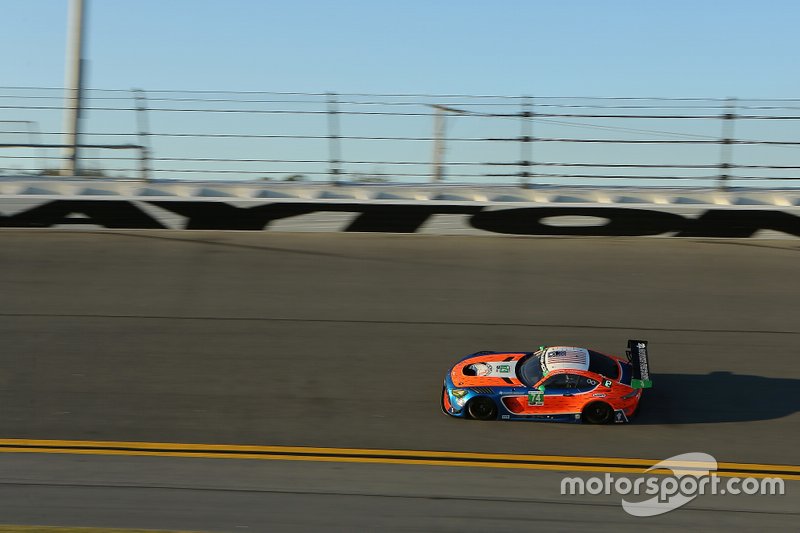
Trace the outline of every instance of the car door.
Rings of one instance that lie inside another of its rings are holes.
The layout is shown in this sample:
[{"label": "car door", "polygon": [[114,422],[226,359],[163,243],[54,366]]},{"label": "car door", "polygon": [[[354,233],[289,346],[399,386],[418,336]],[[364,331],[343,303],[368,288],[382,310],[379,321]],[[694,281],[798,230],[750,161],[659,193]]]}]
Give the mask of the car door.
[{"label": "car door", "polygon": [[[524,414],[556,414],[577,412],[574,407],[580,402],[575,400],[577,395],[584,393],[581,383],[582,376],[569,373],[559,373],[550,376],[540,381],[535,389],[529,390]],[[544,391],[540,390],[543,385]]]}]

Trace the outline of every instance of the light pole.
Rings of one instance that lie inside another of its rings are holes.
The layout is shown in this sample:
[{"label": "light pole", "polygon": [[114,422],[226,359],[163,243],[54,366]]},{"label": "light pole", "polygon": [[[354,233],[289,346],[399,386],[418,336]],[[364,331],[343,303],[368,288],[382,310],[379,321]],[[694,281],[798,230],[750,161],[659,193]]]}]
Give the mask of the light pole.
[{"label": "light pole", "polygon": [[64,128],[65,132],[64,141],[65,148],[63,154],[64,160],[61,174],[65,176],[73,176],[78,174],[80,121],[81,117],[84,68],[84,46],[83,31],[86,13],[84,0],[70,0],[66,64]]}]

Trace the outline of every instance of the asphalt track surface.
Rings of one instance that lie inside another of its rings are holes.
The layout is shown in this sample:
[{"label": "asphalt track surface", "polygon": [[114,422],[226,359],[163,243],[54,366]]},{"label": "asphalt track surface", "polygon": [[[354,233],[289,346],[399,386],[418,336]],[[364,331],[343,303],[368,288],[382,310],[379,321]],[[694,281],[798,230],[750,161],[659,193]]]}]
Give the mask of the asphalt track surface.
[{"label": "asphalt track surface", "polygon": [[[797,465],[800,430],[799,241],[468,237],[196,232],[88,232],[7,230],[0,233],[0,423],[4,438],[150,441],[516,453],[660,459],[691,451],[710,453],[720,461]],[[474,524],[490,530],[516,529],[540,517],[554,530],[596,528],[599,520],[618,527],[642,527],[612,500],[566,501],[555,493],[561,473],[439,467],[276,462],[218,461],[208,474],[208,460],[172,458],[121,458],[3,454],[1,522],[235,530],[234,522],[180,511],[189,508],[214,509],[209,500],[241,510],[244,526],[309,530],[324,516],[330,530],[356,528],[455,530]],[[542,344],[576,344],[620,354],[628,337],[649,339],[654,383],[634,424],[602,427],[532,423],[481,423],[445,418],[438,405],[443,373],[456,358],[481,349],[531,350]],[[743,525],[780,530],[798,521],[798,487],[790,482],[783,500],[704,499],[649,523],[667,527]],[[138,486],[119,500],[102,487],[129,478]],[[240,489],[247,472],[260,472],[257,495]],[[50,502],[37,517],[26,512],[25,501]],[[25,463],[37,480],[6,474]],[[327,489],[312,495],[315,479],[325,480]],[[162,477],[137,479],[149,467]],[[74,503],[88,499],[99,502],[96,509]],[[107,476],[92,483],[95,469]],[[468,487],[482,487],[471,500]],[[265,505],[274,513],[258,514]]]}]

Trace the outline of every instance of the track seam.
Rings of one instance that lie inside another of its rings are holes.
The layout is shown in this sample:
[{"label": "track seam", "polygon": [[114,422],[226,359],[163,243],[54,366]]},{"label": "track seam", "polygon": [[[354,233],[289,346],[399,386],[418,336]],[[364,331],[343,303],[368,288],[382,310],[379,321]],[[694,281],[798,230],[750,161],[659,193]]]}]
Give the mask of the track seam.
[{"label": "track seam", "polygon": [[224,317],[202,316],[148,315],[91,314],[51,313],[18,313],[0,312],[0,317],[12,318],[16,317],[25,318],[66,318],[131,319],[201,321],[219,321],[242,322],[252,321],[263,322],[291,322],[314,323],[349,324],[403,325],[420,326],[428,325],[504,327],[589,329],[606,330],[628,330],[662,332],[719,333],[765,334],[776,335],[800,335],[800,331],[727,329],[671,328],[629,326],[612,326],[565,324],[512,323],[494,322],[461,322],[439,321],[378,320],[362,319],[320,319],[277,317]]}]

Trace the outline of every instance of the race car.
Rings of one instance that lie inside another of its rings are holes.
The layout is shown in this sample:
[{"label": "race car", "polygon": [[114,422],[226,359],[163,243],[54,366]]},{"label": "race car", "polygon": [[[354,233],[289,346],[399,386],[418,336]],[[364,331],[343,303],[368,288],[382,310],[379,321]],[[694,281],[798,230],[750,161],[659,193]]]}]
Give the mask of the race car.
[{"label": "race car", "polygon": [[628,422],[637,410],[643,389],[652,387],[646,340],[628,340],[627,360],[585,348],[565,346],[542,346],[535,352],[502,352],[482,351],[466,356],[452,367],[445,377],[441,401],[442,409],[448,416],[481,420],[516,420],[581,422],[599,424]]}]

